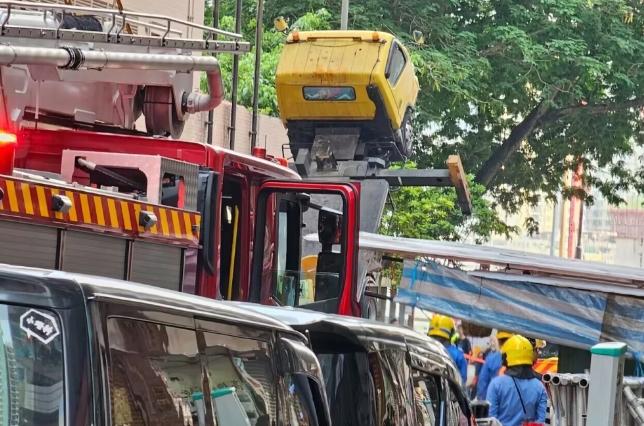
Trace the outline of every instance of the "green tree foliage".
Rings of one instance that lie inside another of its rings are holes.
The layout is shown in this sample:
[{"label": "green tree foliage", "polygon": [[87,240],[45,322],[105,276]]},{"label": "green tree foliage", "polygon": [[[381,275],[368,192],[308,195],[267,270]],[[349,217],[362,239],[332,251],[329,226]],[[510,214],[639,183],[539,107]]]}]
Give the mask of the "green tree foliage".
[{"label": "green tree foliage", "polygon": [[[469,185],[472,198],[473,210],[471,217],[464,216],[460,211],[457,204],[455,190],[451,188],[434,188],[412,187],[398,189],[391,192],[391,204],[385,213],[380,232],[387,235],[424,239],[460,240],[471,237],[476,243],[486,242],[492,234],[501,235],[509,237],[518,231],[515,227],[510,227],[501,220],[489,201],[485,197],[485,187],[470,180]],[[409,164],[407,168],[415,168],[415,164]]]},{"label": "green tree foliage", "polygon": [[[460,153],[465,166],[501,205],[511,210],[526,202],[536,203],[542,194],[552,197],[562,189],[561,178],[565,170],[574,168],[579,161],[585,164],[585,185],[597,188],[613,203],[620,202],[619,191],[628,188],[644,189],[644,170],[626,170],[623,159],[644,143],[641,113],[644,103],[644,3],[639,0],[461,0],[382,0],[354,1],[350,3],[350,28],[392,31],[411,48],[421,86],[415,121],[417,143],[415,159],[419,167],[442,166],[448,154]],[[340,0],[306,0],[302,1],[266,0],[267,20],[283,15],[292,19],[323,7],[332,12],[331,26],[338,28]],[[424,36],[424,45],[415,45],[410,35],[419,30]]]}]

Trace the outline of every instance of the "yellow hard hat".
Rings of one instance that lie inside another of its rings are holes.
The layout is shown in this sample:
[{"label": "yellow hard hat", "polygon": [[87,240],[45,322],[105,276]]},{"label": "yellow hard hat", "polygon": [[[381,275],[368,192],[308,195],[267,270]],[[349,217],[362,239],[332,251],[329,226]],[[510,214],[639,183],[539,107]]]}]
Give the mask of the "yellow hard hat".
[{"label": "yellow hard hat", "polygon": [[442,337],[446,339],[450,339],[454,329],[455,325],[454,320],[447,316],[436,314],[431,318],[430,325],[429,336]]},{"label": "yellow hard hat", "polygon": [[508,367],[524,365],[532,365],[534,360],[534,354],[533,347],[528,339],[520,335],[514,335],[505,342],[501,348],[501,352],[505,355]]},{"label": "yellow hard hat", "polygon": [[547,344],[548,343],[544,340],[540,339],[536,339],[536,340],[535,344],[536,348],[540,349],[544,348]]},{"label": "yellow hard hat", "polygon": [[508,339],[514,335],[513,333],[506,331],[498,331],[496,334],[497,341],[498,340]]}]

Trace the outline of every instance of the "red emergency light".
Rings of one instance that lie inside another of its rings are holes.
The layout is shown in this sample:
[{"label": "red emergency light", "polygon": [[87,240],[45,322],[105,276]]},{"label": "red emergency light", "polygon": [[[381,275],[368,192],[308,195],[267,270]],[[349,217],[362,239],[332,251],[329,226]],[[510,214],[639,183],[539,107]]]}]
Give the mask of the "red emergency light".
[{"label": "red emergency light", "polygon": [[11,175],[13,171],[14,161],[15,157],[15,153],[17,142],[17,138],[15,134],[0,131],[0,174]]}]

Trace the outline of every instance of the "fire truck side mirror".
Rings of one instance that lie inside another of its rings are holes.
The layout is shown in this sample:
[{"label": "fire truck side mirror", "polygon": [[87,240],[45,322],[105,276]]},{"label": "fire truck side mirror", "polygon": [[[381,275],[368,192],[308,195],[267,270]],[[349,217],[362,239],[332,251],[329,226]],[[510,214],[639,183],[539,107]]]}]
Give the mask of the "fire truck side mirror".
[{"label": "fire truck side mirror", "polygon": [[59,212],[64,214],[68,212],[72,208],[72,203],[70,199],[66,196],[62,195],[52,195],[52,211]]},{"label": "fire truck side mirror", "polygon": [[139,214],[139,225],[147,230],[156,225],[157,221],[158,221],[156,216],[153,212],[147,211],[141,211]]}]

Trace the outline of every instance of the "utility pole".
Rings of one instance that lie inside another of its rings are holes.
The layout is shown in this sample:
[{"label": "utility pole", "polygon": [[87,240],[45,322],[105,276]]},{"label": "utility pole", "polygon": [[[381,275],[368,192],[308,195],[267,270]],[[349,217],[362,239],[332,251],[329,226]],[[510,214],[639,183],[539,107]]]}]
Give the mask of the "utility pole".
[{"label": "utility pole", "polygon": [[[233,55],[232,79],[231,102],[229,137],[229,147],[232,151],[235,149],[237,105],[238,89],[239,56],[240,55]],[[235,32],[240,35],[241,32],[241,22],[242,0],[236,0],[235,19]]]},{"label": "utility pole", "polygon": [[575,254],[575,259],[582,259],[582,234],[583,228],[584,206],[584,201],[582,200],[580,204],[579,211],[579,222],[578,227],[577,242]]},{"label": "utility pole", "polygon": [[257,146],[258,122],[259,87],[260,79],[260,70],[262,47],[263,25],[263,6],[264,8],[263,0],[258,0],[257,4],[256,21],[256,34],[255,47],[256,51],[255,58],[254,81],[253,102],[253,106],[251,130],[251,150]]},{"label": "utility pole", "polygon": [[349,4],[349,0],[342,0],[341,5],[341,30],[347,30],[348,28],[348,20]]}]

